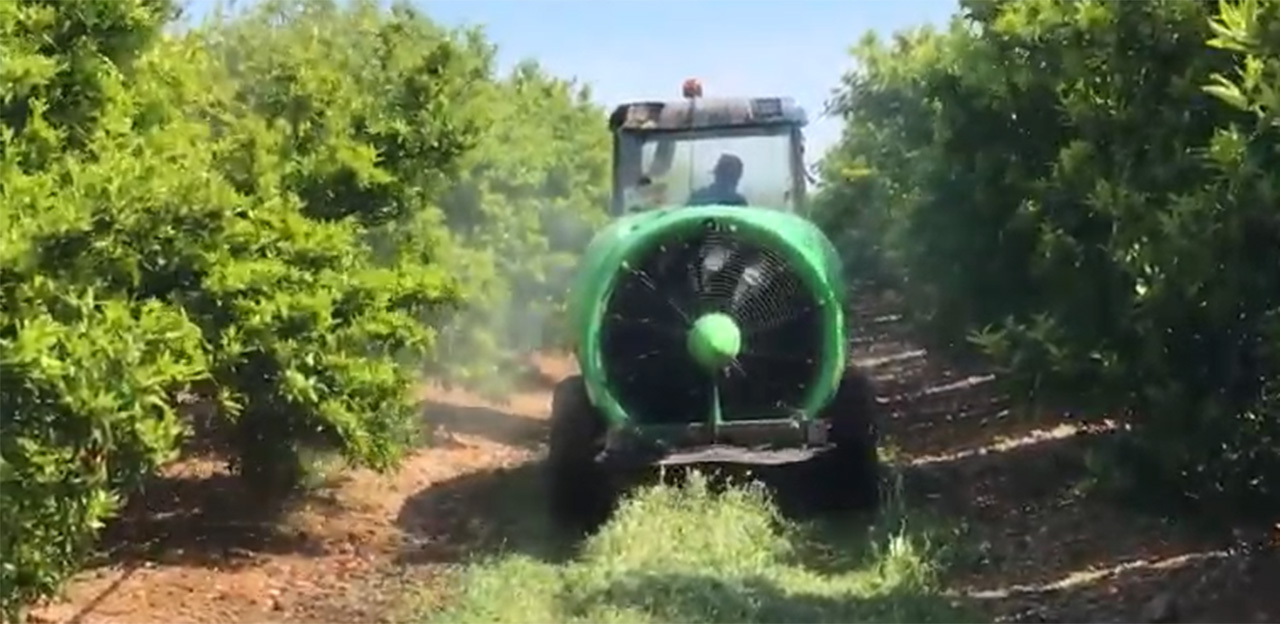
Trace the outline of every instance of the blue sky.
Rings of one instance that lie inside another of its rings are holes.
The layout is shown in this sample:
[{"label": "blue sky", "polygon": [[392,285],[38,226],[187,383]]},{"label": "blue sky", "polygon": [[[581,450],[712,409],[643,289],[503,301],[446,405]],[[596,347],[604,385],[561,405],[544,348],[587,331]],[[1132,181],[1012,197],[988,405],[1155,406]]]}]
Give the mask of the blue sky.
[{"label": "blue sky", "polygon": [[[553,73],[591,84],[597,100],[609,107],[628,100],[679,98],[680,83],[687,77],[701,78],[707,96],[792,96],[807,110],[810,118],[808,153],[816,157],[839,138],[839,122],[821,117],[825,101],[851,63],[848,50],[868,29],[886,33],[922,23],[943,24],[958,5],[953,0],[416,0],[430,17],[448,25],[482,25],[500,50],[499,60],[504,70],[525,58],[534,58]],[[188,11],[198,15],[212,0],[193,0]]]}]

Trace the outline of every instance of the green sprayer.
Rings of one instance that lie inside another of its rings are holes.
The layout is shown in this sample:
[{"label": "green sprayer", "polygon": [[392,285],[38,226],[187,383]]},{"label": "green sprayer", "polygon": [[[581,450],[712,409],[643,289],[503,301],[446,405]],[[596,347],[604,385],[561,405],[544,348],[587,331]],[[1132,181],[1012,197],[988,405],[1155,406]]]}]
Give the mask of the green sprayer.
[{"label": "green sprayer", "polygon": [[868,378],[849,364],[846,289],[837,252],[828,238],[803,214],[807,179],[803,149],[804,111],[788,98],[703,99],[699,82],[688,80],[681,101],[624,103],[609,116],[613,145],[612,221],[589,243],[570,289],[569,313],[580,374],[564,379],[554,390],[547,466],[551,512],[558,522],[588,530],[606,520],[619,493],[614,476],[628,466],[678,463],[807,463],[824,507],[839,509],[874,507],[880,498],[874,395]]}]

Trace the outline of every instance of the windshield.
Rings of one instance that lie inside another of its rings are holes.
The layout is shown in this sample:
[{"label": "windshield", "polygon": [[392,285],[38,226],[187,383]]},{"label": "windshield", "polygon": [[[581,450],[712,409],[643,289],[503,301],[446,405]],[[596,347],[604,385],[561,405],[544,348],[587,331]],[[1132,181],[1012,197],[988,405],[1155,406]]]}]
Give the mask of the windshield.
[{"label": "windshield", "polygon": [[663,206],[722,204],[791,209],[794,189],[792,146],[792,133],[787,133],[726,135],[722,132],[715,135],[701,134],[667,134],[633,135],[629,151],[633,161],[621,178],[624,205],[629,212]]}]

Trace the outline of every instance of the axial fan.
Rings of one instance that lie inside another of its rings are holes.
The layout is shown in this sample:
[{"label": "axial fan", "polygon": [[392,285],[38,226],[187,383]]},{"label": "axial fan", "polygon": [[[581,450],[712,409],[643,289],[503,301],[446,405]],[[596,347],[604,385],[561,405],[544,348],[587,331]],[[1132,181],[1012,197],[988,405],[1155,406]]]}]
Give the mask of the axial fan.
[{"label": "axial fan", "polygon": [[640,424],[670,424],[705,421],[714,411],[723,422],[783,417],[800,407],[821,371],[817,359],[823,352],[823,320],[818,299],[782,252],[760,237],[744,237],[728,219],[709,219],[698,228],[676,231],[624,262],[602,311],[600,346],[606,380],[618,402]]}]

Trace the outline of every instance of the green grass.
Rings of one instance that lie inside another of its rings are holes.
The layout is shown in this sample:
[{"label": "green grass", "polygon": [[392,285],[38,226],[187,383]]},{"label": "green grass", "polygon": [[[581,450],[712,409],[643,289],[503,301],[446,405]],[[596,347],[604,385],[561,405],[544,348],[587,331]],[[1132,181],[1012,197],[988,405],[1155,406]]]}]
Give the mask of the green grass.
[{"label": "green grass", "polygon": [[611,522],[584,543],[574,558],[554,564],[521,553],[493,556],[464,567],[450,584],[450,591],[422,596],[413,619],[425,623],[631,622],[956,622],[977,620],[940,595],[936,584],[939,558],[944,554],[934,532],[914,525],[900,509],[890,509],[874,527],[853,519],[830,520],[822,524],[798,525],[781,519],[760,487],[751,487],[715,492],[696,474],[685,487],[657,486],[642,489],[623,503]]}]

